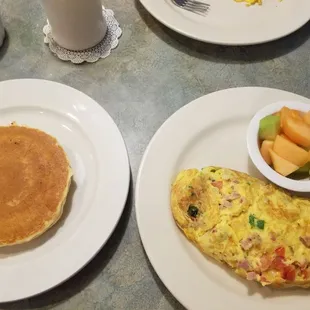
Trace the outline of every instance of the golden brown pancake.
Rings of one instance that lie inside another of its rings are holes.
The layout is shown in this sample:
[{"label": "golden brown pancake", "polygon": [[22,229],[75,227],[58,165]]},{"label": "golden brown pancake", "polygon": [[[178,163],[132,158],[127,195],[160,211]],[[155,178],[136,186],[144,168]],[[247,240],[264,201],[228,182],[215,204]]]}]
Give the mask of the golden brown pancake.
[{"label": "golden brown pancake", "polygon": [[59,220],[63,212],[63,208],[70,185],[72,173],[68,159],[64,151],[55,138],[39,130],[20,126],[10,126],[6,127],[0,127],[0,247],[24,243],[36,238],[47,230]]}]

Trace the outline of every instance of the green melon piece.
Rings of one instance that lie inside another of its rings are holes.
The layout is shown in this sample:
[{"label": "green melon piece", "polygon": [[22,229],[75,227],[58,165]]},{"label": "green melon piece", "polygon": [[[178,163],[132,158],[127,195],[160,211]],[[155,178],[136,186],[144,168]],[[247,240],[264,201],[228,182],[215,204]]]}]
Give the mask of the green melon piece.
[{"label": "green melon piece", "polygon": [[278,115],[269,115],[260,120],[259,129],[259,139],[262,140],[275,140],[276,136],[280,133],[280,116]]}]

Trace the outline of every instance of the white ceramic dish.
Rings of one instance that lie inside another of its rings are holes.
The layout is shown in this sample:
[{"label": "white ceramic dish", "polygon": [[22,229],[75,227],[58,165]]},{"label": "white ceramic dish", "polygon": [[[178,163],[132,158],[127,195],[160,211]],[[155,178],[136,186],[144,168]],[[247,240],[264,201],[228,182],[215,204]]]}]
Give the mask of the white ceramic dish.
[{"label": "white ceramic dish", "polygon": [[176,226],[170,211],[170,189],[171,183],[180,170],[195,167],[200,168],[210,165],[214,165],[231,168],[248,173],[253,176],[262,177],[258,170],[252,164],[247,152],[246,139],[247,128],[250,121],[257,111],[270,104],[277,101],[298,101],[310,104],[310,100],[294,94],[274,89],[262,88],[236,88],[216,92],[200,98],[180,109],[165,122],[153,137],[144,155],[138,175],[135,200],[137,221],[142,241],[149,259],[160,278],[171,292],[187,309],[196,310],[250,309],[254,310],[269,309],[271,306],[273,310],[309,309],[310,297],[308,290],[273,290],[269,288],[264,288],[255,283],[240,279],[224,267],[205,257],[186,239]]},{"label": "white ceramic dish", "polygon": [[80,270],[85,264],[89,262],[105,243],[114,229],[122,213],[127,198],[130,176],[130,172],[126,148],[121,135],[116,125],[108,114],[93,100],[84,94],[74,89],[64,85],[44,80],[29,80],[25,79],[0,82],[0,125],[8,125],[14,120],[20,125],[26,125],[40,129],[56,137],[65,150],[72,166],[74,175],[72,184],[62,219],[52,228],[39,238],[27,244],[0,249],[0,302],[6,302],[26,298],[43,292],[63,282]]},{"label": "white ceramic dish", "polygon": [[268,165],[262,157],[259,149],[258,140],[258,133],[260,120],[265,117],[279,111],[284,106],[301,111],[308,112],[310,109],[310,105],[301,102],[295,101],[280,101],[267,106],[257,112],[251,121],[248,128],[247,137],[247,145],[249,154],[253,162],[259,171],[268,179],[272,182],[282,187],[292,191],[301,192],[310,192],[310,180],[296,180],[290,179],[279,174]]},{"label": "white ceramic dish", "polygon": [[189,12],[174,6],[170,0],[140,0],[143,6],[160,22],[173,30],[191,38],[206,42],[227,45],[246,45],[262,43],[278,39],[295,31],[308,22],[310,18],[310,0],[283,0],[281,3],[277,0],[264,0],[264,5],[247,7],[244,3],[237,3],[232,0],[204,0],[211,5],[211,9],[207,16],[203,17]]}]

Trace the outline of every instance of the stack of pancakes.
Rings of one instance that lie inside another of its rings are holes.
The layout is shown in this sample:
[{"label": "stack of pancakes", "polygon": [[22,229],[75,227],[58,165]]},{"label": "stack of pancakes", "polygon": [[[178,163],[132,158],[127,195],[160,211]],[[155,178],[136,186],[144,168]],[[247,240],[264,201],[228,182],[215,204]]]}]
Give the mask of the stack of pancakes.
[{"label": "stack of pancakes", "polygon": [[72,173],[68,159],[63,149],[58,143],[56,139],[45,133],[39,130],[26,127],[12,125],[14,126],[0,127],[0,247],[24,243],[29,241],[39,236],[50,228],[60,219],[69,189],[71,181]]}]

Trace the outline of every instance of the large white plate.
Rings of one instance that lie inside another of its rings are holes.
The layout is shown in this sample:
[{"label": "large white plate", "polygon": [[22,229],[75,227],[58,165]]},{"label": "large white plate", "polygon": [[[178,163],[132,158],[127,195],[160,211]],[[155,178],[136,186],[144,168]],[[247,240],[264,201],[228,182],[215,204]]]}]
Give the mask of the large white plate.
[{"label": "large white plate", "polygon": [[70,87],[57,83],[41,80],[13,80],[0,83],[0,125],[7,125],[12,121],[40,129],[56,137],[67,153],[73,168],[73,182],[63,216],[59,223],[37,240],[24,245],[0,249],[0,302],[12,301],[36,295],[57,285],[69,278],[83,267],[100,249],[105,243],[114,229],[122,213],[127,197],[130,178],[130,171],[126,148],[121,135],[116,125],[108,114],[93,100],[84,94]]},{"label": "large white plate", "polygon": [[184,35],[201,41],[218,44],[231,45],[246,45],[262,43],[274,40],[290,34],[298,29],[309,21],[310,17],[310,0],[284,0],[280,2],[277,0],[264,0],[264,5],[260,6],[256,5],[247,8],[244,3],[237,3],[232,0],[203,0],[211,5],[211,9],[207,16],[203,17],[189,12],[172,5],[171,0],[140,0],[144,7],[157,19],[163,24],[172,29]]},{"label": "large white plate", "polygon": [[166,121],[154,136],[146,151],[139,171],[136,190],[136,208],[137,220],[141,238],[147,254],[153,266],[161,279],[174,296],[185,306],[189,309],[198,310],[248,309],[259,310],[272,308],[274,310],[309,310],[310,294],[305,290],[295,290],[279,291],[261,287],[257,284],[240,279],[228,270],[203,256],[183,235],[176,226],[172,217],[169,204],[170,188],[171,183],[180,170],[195,167],[200,168],[210,165],[216,165],[230,168],[245,172],[255,176],[261,176],[249,160],[246,145],[246,133],[249,122],[257,110],[269,104],[279,100],[297,100],[310,104],[310,100],[291,93],[273,89],[263,88],[236,88],[216,92],[200,98],[182,108]]}]

